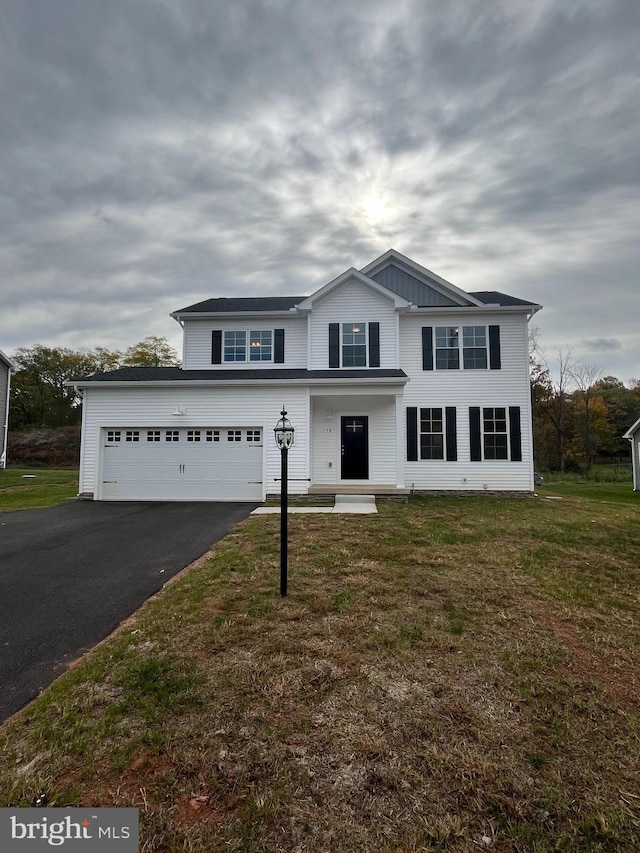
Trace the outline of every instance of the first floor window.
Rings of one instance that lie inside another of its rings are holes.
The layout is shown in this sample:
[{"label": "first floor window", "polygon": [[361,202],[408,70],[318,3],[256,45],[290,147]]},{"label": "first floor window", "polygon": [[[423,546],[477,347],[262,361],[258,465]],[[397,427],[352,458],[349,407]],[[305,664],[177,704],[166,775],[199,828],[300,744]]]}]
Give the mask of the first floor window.
[{"label": "first floor window", "polygon": [[501,406],[499,407],[470,407],[469,412],[470,444],[470,461],[475,462],[499,460],[522,461],[522,444],[521,411],[520,406]]},{"label": "first floor window", "polygon": [[407,407],[406,412],[407,440],[407,461],[432,460],[441,460],[449,462],[456,462],[458,458],[457,437],[457,414],[456,407]]},{"label": "first floor window", "polygon": [[444,459],[444,440],[443,415],[442,408],[420,408],[420,458],[428,460],[440,459]]},{"label": "first floor window", "polygon": [[483,431],[484,459],[488,460],[509,459],[508,448],[508,439],[506,409],[502,407],[496,408],[483,408]]}]

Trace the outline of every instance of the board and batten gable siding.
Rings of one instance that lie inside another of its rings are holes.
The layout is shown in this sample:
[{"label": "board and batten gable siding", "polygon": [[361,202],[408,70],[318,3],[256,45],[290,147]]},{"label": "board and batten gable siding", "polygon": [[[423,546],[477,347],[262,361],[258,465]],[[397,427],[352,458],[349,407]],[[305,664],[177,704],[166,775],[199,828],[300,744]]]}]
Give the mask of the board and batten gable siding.
[{"label": "board and batten gable siding", "polygon": [[[403,407],[415,407],[419,408],[435,407],[440,408],[455,407],[457,427],[457,462],[433,460],[406,461],[406,418],[404,426],[405,483],[408,488],[441,490],[533,490],[532,440],[527,326],[526,316],[521,314],[504,314],[454,312],[400,317],[400,337],[401,367],[411,377],[405,388]],[[422,326],[459,326],[464,325],[500,325],[501,368],[497,370],[422,370]],[[521,423],[522,462],[496,460],[471,462],[469,407],[520,407]]]},{"label": "board and batten gable siding", "polygon": [[396,455],[394,451],[396,438],[396,409],[394,396],[368,396],[366,386],[359,386],[343,396],[333,395],[330,387],[321,389],[326,396],[318,397],[312,396],[312,409],[313,483],[321,485],[334,485],[341,482],[341,416],[367,415],[369,436],[369,482],[396,486]]},{"label": "board and batten gable siding", "polygon": [[2,464],[1,458],[4,451],[6,438],[6,424],[8,416],[7,408],[8,404],[9,370],[8,366],[4,361],[0,359],[0,468]]},{"label": "board and batten gable siding", "polygon": [[393,301],[356,280],[348,280],[314,303],[309,322],[309,369],[329,369],[329,323],[379,323],[380,368],[397,368],[397,321]]},{"label": "board and batten gable siding", "polygon": [[[270,369],[275,367],[300,368],[307,368],[307,325],[305,317],[289,316],[264,318],[248,317],[225,318],[222,314],[219,319],[189,319],[184,321],[183,360],[183,369],[213,369],[218,368],[231,369]],[[284,328],[284,363],[275,365],[273,361],[222,362],[222,364],[212,365],[212,330],[242,331],[271,331]]]},{"label": "board and batten gable siding", "polygon": [[[284,403],[295,430],[295,443],[289,454],[289,491],[293,494],[304,493],[308,490],[309,397],[307,388],[295,386],[284,390],[282,386],[231,388],[216,386],[185,387],[165,388],[87,388],[84,393],[84,414],[85,428],[83,434],[80,493],[93,493],[96,499],[100,493],[99,475],[101,466],[101,428],[106,427],[130,427],[172,429],[181,428],[262,428],[265,449],[266,469],[263,479],[263,494],[279,492],[281,454],[275,443],[273,431]],[[178,417],[170,414],[178,406],[187,410],[187,415]]]}]

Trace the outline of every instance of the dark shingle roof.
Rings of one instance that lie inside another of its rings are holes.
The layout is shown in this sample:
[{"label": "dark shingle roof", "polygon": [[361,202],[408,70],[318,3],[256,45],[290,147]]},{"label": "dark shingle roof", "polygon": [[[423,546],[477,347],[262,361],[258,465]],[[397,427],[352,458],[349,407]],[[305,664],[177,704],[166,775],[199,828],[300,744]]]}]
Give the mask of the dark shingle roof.
[{"label": "dark shingle roof", "polygon": [[498,304],[502,306],[525,306],[529,305],[533,306],[537,304],[529,301],[520,299],[497,291],[481,291],[479,292],[469,292],[469,294],[485,304]]},{"label": "dark shingle roof", "polygon": [[333,379],[361,379],[365,381],[374,378],[406,378],[406,374],[400,369],[329,370],[314,370],[283,368],[221,370],[184,370],[178,367],[126,367],[109,372],[96,374],[72,381],[79,382],[139,382],[227,380],[231,381],[281,379]]},{"label": "dark shingle roof", "polygon": [[282,297],[257,297],[235,298],[214,298],[206,300],[173,312],[174,314],[193,313],[228,313],[262,311],[287,311],[308,297],[301,296],[284,296]]}]

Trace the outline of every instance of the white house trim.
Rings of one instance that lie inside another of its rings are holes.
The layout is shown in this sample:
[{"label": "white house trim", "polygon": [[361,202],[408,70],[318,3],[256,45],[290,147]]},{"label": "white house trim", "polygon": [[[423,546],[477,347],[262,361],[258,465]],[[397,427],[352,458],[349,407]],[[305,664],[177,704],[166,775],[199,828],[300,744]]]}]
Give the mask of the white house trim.
[{"label": "white house trim", "polygon": [[633,491],[640,491],[640,417],[627,431],[623,436],[631,442],[632,469],[633,475]]}]

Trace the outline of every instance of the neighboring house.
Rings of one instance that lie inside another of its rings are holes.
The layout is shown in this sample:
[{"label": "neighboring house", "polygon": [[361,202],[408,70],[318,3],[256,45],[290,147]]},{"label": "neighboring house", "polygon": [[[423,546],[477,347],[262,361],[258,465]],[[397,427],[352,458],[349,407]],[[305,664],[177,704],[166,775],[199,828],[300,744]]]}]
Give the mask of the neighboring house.
[{"label": "neighboring house", "polygon": [[623,436],[623,438],[629,439],[631,443],[632,468],[633,476],[633,491],[640,491],[640,417]]},{"label": "neighboring house", "polygon": [[102,500],[260,500],[279,491],[280,457],[272,431],[284,406],[295,429],[295,443],[288,456],[291,494],[334,494],[338,492],[405,494],[409,491],[534,491],[527,323],[541,306],[494,291],[466,293],[393,249],[359,271],[351,268],[309,296],[213,298],[172,313],[183,329],[183,364],[181,368],[124,368],[73,382],[84,395],[80,493]]},{"label": "neighboring house", "polygon": [[0,349],[0,470],[6,466],[7,437],[8,431],[9,399],[11,371],[16,369],[14,364]]}]

